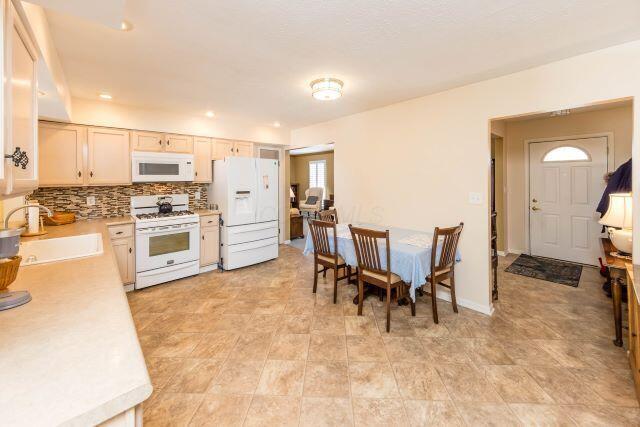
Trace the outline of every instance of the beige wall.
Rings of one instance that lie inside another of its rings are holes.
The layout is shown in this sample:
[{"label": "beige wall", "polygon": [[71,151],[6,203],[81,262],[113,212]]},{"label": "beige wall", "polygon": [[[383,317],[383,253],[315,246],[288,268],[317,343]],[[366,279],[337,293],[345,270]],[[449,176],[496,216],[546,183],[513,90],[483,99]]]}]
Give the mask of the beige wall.
[{"label": "beige wall", "polygon": [[309,162],[316,160],[326,160],[327,166],[327,172],[326,193],[323,197],[324,199],[328,199],[330,194],[334,194],[334,152],[326,152],[328,153],[310,154],[304,155],[290,156],[291,162],[291,174],[290,183],[299,183],[299,197],[304,200],[304,194],[309,186]]},{"label": "beige wall", "polygon": [[[292,131],[291,142],[293,146],[311,146],[335,140],[335,188],[336,206],[341,212],[341,221],[371,222],[420,230],[432,230],[435,225],[450,225],[464,220],[465,227],[460,243],[462,259],[456,271],[458,304],[487,313],[492,312],[490,292],[489,221],[490,119],[576,107],[606,100],[640,96],[640,42],[632,42],[497,78],[345,117]],[[482,204],[468,203],[470,192],[481,193]],[[637,167],[634,173],[634,202],[639,202]],[[636,261],[640,261],[640,239],[634,239]],[[639,153],[638,136],[634,134],[634,153]],[[640,114],[636,110],[633,123],[640,124]],[[640,215],[634,218],[634,225],[640,228]],[[438,294],[447,297],[443,291]]]},{"label": "beige wall", "polygon": [[257,124],[249,121],[226,117],[207,118],[202,114],[182,114],[158,110],[145,109],[127,106],[108,101],[96,101],[73,98],[73,107],[72,122],[82,124],[174,133],[240,140],[264,143],[285,145],[289,144],[290,132],[285,127],[275,128],[271,126]]},{"label": "beige wall", "polygon": [[631,156],[631,145],[633,125],[633,106],[626,106],[610,109],[579,113],[563,116],[512,122],[506,122],[506,134],[505,145],[507,157],[507,222],[508,250],[514,252],[528,252],[525,230],[525,220],[528,212],[526,208],[525,193],[526,183],[524,161],[524,148],[526,140],[541,138],[550,138],[591,134],[609,132],[613,133],[614,145],[614,161],[616,168],[628,160]]}]

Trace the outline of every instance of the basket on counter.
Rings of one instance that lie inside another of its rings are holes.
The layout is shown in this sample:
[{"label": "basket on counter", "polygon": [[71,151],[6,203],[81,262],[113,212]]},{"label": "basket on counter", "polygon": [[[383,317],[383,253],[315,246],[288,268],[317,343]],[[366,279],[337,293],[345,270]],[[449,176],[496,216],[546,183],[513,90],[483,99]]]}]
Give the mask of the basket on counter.
[{"label": "basket on counter", "polygon": [[71,212],[61,212],[57,211],[50,217],[44,215],[44,223],[47,225],[53,226],[69,224],[74,223],[76,219],[75,213]]},{"label": "basket on counter", "polygon": [[8,258],[4,258],[0,259],[0,292],[6,290],[9,285],[15,281],[19,268],[22,258],[22,257],[18,255]]}]

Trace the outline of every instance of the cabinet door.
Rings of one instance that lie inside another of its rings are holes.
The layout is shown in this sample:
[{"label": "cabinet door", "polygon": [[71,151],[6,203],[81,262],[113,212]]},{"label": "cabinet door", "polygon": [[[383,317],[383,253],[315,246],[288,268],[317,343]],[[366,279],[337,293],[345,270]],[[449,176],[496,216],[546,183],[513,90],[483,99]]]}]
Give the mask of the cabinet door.
[{"label": "cabinet door", "polygon": [[168,134],[165,137],[165,151],[169,152],[184,153],[193,153],[193,137],[189,136]]},{"label": "cabinet door", "polygon": [[194,182],[211,182],[212,178],[212,143],[210,138],[194,137],[194,151],[195,173]]},{"label": "cabinet door", "polygon": [[83,148],[86,142],[86,127],[42,122],[39,125],[38,139],[39,143],[39,185],[44,187],[49,186],[65,186],[84,185],[85,172],[83,164]]},{"label": "cabinet door", "polygon": [[123,284],[133,283],[135,280],[135,260],[134,241],[132,237],[127,239],[119,239],[111,241],[114,254]]},{"label": "cabinet door", "polygon": [[204,266],[213,264],[219,262],[219,227],[216,226],[212,227],[201,228],[201,237],[200,260],[200,266]]},{"label": "cabinet door", "polygon": [[88,128],[88,175],[87,182],[91,185],[104,185],[131,184],[131,178],[130,141],[128,131],[115,129],[103,128],[92,128]]},{"label": "cabinet door", "polygon": [[253,145],[252,143],[242,142],[236,142],[234,145],[234,154],[235,156],[244,157],[253,157]]},{"label": "cabinet door", "polygon": [[17,147],[28,155],[28,163],[23,169],[22,165],[16,166],[11,162],[2,160],[5,167],[5,194],[23,194],[38,187],[37,104],[37,91],[36,68],[38,55],[36,48],[12,3],[9,2],[7,26],[4,33],[7,40],[5,44],[5,69],[7,73],[4,79],[6,89],[4,94],[5,102],[5,136],[4,153],[11,155]]},{"label": "cabinet door", "polygon": [[147,151],[158,152],[164,150],[164,136],[162,133],[150,132],[136,131],[132,131],[132,146],[134,151]]},{"label": "cabinet door", "polygon": [[233,141],[223,140],[215,140],[215,147],[214,160],[221,160],[227,157],[234,156],[234,145]]}]

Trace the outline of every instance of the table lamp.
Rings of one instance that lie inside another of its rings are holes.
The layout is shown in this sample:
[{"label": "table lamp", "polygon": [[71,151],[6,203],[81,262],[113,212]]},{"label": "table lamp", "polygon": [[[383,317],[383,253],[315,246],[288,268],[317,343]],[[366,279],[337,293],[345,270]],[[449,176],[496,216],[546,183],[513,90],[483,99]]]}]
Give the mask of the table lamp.
[{"label": "table lamp", "polygon": [[609,205],[607,210],[603,217],[599,220],[599,223],[608,227],[608,232],[612,243],[621,253],[630,254],[632,251],[632,198],[631,193],[613,193],[609,195]]}]

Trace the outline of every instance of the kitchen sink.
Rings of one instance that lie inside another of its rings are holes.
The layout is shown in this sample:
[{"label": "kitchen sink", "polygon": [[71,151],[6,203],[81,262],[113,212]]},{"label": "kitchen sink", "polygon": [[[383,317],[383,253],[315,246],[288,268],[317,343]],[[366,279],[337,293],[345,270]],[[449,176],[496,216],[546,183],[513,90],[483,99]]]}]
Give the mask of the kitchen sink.
[{"label": "kitchen sink", "polygon": [[18,255],[22,256],[21,266],[35,265],[37,264],[57,262],[71,259],[87,257],[99,255],[103,253],[103,246],[102,235],[99,233],[87,234],[56,238],[36,240],[25,242],[21,242]]}]

